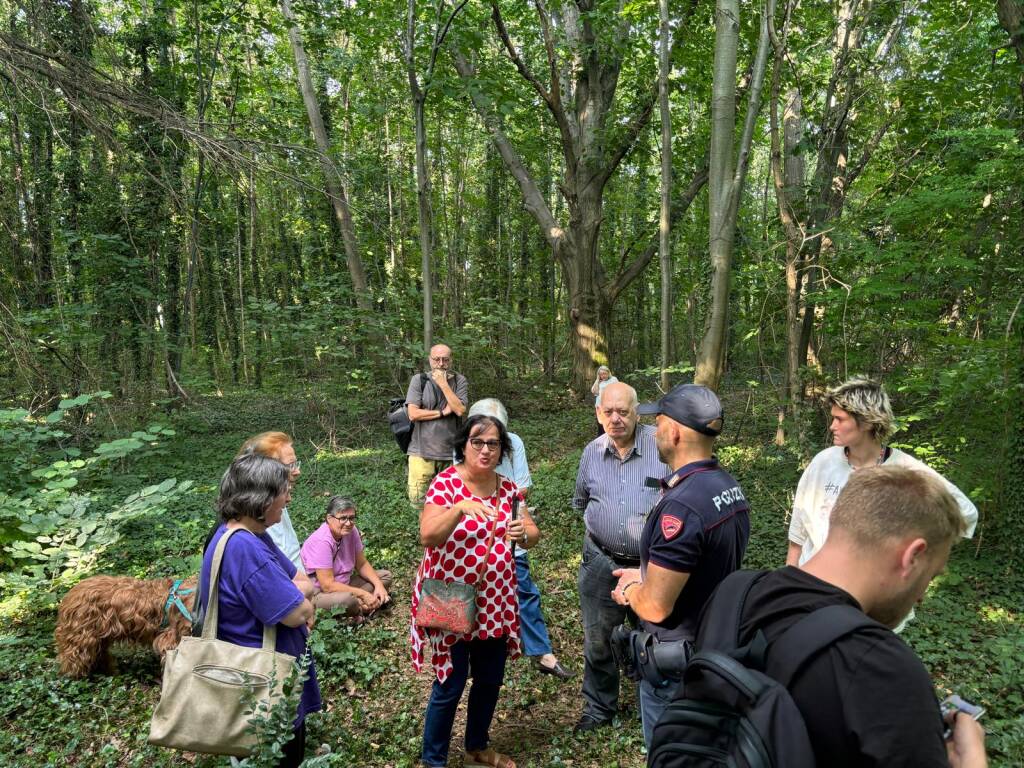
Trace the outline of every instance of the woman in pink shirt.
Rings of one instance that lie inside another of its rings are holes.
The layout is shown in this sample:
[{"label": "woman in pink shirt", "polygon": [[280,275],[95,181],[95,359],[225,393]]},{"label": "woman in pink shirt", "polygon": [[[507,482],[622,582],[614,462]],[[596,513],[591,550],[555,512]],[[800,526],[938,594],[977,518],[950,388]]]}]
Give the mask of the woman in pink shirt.
[{"label": "woman in pink shirt", "polygon": [[313,604],[318,609],[338,609],[359,620],[390,601],[389,591],[393,578],[389,571],[375,569],[366,558],[361,535],[355,524],[357,515],[354,502],[342,496],[333,496],[327,504],[324,523],[306,539],[301,549],[300,555],[305,571],[312,579],[319,591],[313,596]]}]

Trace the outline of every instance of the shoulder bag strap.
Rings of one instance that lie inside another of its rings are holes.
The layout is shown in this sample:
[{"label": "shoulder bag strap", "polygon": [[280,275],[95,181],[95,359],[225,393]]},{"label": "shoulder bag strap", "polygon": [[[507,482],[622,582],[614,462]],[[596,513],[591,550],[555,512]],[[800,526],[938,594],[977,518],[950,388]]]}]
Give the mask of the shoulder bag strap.
[{"label": "shoulder bag strap", "polygon": [[497,524],[497,520],[492,520],[488,540],[486,553],[483,558],[477,572],[477,579],[475,584],[478,588],[482,584],[482,580],[488,563],[494,540]]},{"label": "shoulder bag strap", "polygon": [[706,648],[726,653],[737,651],[742,611],[748,594],[753,585],[765,575],[765,571],[740,570],[734,572],[721,582],[707,608],[707,612],[701,624],[698,648],[702,650]]},{"label": "shoulder bag strap", "polygon": [[[227,529],[218,542],[214,553],[210,571],[210,584],[208,590],[207,615],[204,623],[202,637],[205,641],[216,639],[219,607],[218,602],[220,568],[229,538],[243,528]],[[263,650],[275,651],[276,643],[276,625],[269,625],[263,624]]]},{"label": "shoulder bag strap", "polygon": [[771,644],[768,651],[768,673],[782,685],[788,686],[806,662],[839,639],[860,629],[880,625],[853,606],[846,604],[836,604],[817,609],[797,622]]}]

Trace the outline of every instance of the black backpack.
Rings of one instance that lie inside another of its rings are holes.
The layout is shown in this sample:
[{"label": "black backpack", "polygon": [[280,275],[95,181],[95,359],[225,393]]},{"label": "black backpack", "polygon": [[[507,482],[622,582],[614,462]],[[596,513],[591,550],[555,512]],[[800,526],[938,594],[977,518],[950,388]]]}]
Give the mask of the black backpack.
[{"label": "black backpack", "polygon": [[814,754],[804,721],[786,687],[811,658],[840,638],[862,628],[879,625],[851,605],[834,605],[815,610],[792,626],[769,646],[760,630],[749,645],[737,648],[740,620],[748,591],[766,572],[737,571],[725,579],[714,594],[702,622],[698,650],[689,661],[674,698],[654,728],[648,755],[647,768],[815,768]]},{"label": "black backpack", "polygon": [[[396,442],[403,453],[407,453],[412,437],[413,424],[409,418],[404,397],[390,398],[387,416],[389,425]],[[421,373],[423,381],[420,386],[425,386],[429,380],[429,376],[425,373]]]}]

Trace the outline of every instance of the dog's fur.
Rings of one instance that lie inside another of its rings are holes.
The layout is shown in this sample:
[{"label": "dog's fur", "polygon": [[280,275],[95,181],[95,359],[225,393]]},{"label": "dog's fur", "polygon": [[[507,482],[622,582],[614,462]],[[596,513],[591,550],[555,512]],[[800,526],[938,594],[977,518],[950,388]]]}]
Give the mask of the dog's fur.
[{"label": "dog's fur", "polygon": [[[161,628],[165,606],[173,579],[168,578],[144,580],[129,577],[95,576],[84,580],[70,590],[60,604],[55,632],[56,646],[61,673],[72,678],[84,677],[97,670],[112,675],[115,666],[108,650],[113,643],[125,642],[149,645],[162,657],[168,650],[176,647],[182,637],[191,634],[191,623],[172,605],[169,610],[168,626]],[[196,592],[181,596],[182,601],[190,612],[195,602]],[[196,588],[197,578],[193,577],[184,581],[179,590]]]}]

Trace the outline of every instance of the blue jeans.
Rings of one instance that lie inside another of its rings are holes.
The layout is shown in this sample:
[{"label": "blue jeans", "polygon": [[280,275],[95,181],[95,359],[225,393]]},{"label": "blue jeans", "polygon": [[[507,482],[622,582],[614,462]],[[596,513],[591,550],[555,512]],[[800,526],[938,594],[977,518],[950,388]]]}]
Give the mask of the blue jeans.
[{"label": "blue jeans", "polygon": [[427,766],[446,766],[452,730],[457,708],[470,673],[473,678],[466,711],[465,751],[476,751],[486,749],[489,742],[488,732],[502,683],[507,655],[507,638],[501,637],[483,640],[459,641],[451,649],[452,672],[444,683],[434,681],[426,712],[423,737],[422,762]]},{"label": "blue jeans", "polygon": [[670,682],[666,687],[656,688],[646,680],[642,680],[639,685],[639,700],[641,712],[643,736],[646,748],[650,749],[654,727],[672,700],[678,685],[678,681]]},{"label": "blue jeans", "polygon": [[551,643],[541,609],[540,592],[530,576],[529,563],[526,551],[517,548],[515,561],[518,586],[517,591],[520,615],[520,632],[524,655],[532,657],[552,653]]}]

